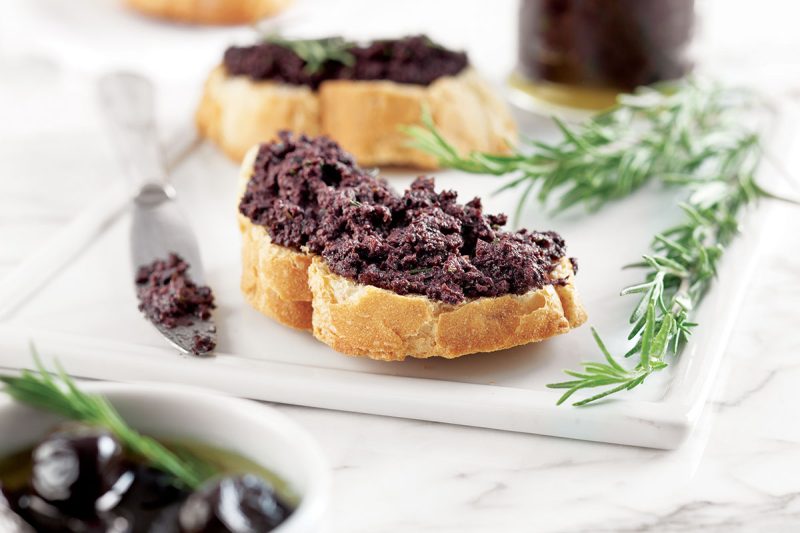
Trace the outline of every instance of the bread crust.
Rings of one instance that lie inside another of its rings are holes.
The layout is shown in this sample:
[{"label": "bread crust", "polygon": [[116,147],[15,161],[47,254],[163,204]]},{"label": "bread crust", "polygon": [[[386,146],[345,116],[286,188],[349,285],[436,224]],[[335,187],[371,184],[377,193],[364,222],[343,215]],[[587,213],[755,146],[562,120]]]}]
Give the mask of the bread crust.
[{"label": "bread crust", "polygon": [[[265,227],[253,224],[251,220],[242,214],[238,214],[239,227],[242,237],[242,272],[240,287],[245,299],[253,308],[283,324],[297,329],[310,330],[312,325],[312,317],[311,294],[308,283],[307,272],[311,262],[311,256],[273,243]],[[251,177],[258,150],[257,145],[247,152],[240,170],[237,199],[241,198]]]},{"label": "bread crust", "polygon": [[422,358],[435,357],[454,358],[477,352],[490,352],[539,341],[567,332],[585,321],[587,315],[579,305],[572,305],[570,314],[566,313],[561,294],[571,298],[572,304],[577,304],[571,266],[566,259],[558,267],[570,280],[558,291],[552,284],[524,294],[472,299],[457,305],[449,305],[417,295],[400,295],[384,289],[356,283],[332,272],[320,257],[314,257],[309,268],[308,279],[313,297],[313,335],[341,353],[387,361],[400,361],[407,357]]},{"label": "bread crust", "polygon": [[472,68],[468,68],[456,76],[444,76],[427,87],[384,81],[362,81],[332,80],[324,82],[316,93],[307,87],[282,84],[269,81],[254,81],[244,76],[228,76],[222,65],[213,70],[207,79],[196,119],[200,133],[219,145],[228,156],[237,161],[255,144],[275,139],[279,130],[286,129],[311,135],[325,134],[336,140],[364,166],[383,165],[410,166],[427,169],[437,169],[437,159],[408,145],[409,138],[399,130],[399,126],[421,124],[422,108],[428,108],[437,127],[444,137],[463,153],[475,150],[492,153],[507,153],[516,138],[516,127],[506,106]]},{"label": "bread crust", "polygon": [[201,135],[215,142],[231,159],[240,162],[251,147],[262,142],[268,142],[277,138],[277,132],[283,129],[301,131],[313,136],[319,135],[320,112],[318,96],[308,87],[265,82],[254,83],[246,77],[228,77],[223,66],[219,66],[212,71],[206,82],[200,104],[196,113],[196,122]]},{"label": "bread crust", "polygon": [[274,15],[287,7],[294,0],[126,0],[126,4],[136,10],[149,16],[185,23],[215,25],[227,25],[248,23],[257,21],[262,18]]}]

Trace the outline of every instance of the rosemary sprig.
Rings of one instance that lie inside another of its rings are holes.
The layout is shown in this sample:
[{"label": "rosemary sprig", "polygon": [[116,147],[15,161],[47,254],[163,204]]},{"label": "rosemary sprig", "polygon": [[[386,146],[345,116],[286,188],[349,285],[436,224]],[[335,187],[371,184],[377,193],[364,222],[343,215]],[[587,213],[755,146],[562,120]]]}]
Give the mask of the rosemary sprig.
[{"label": "rosemary sprig", "polygon": [[558,405],[581,389],[603,388],[601,392],[572,404],[584,405],[642,384],[648,376],[667,367],[667,355],[677,355],[696,324],[688,318],[711,285],[725,248],[738,231],[739,216],[747,205],[768,194],[756,184],[755,173],[762,155],[758,133],[743,126],[743,113],[752,102],[744,93],[689,80],[678,84],[639,89],[636,94],[621,96],[617,106],[573,128],[556,119],[563,140],[551,144],[528,139],[522,150],[507,156],[473,153],[463,156],[438,133],[428,114],[424,115],[424,126],[406,128],[415,146],[436,156],[442,165],[473,173],[514,176],[500,189],[521,188],[517,215],[535,188],[542,204],[557,196],[556,211],[582,204],[589,210],[597,210],[609,202],[628,195],[652,179],[686,189],[686,200],[681,204],[684,220],[654,236],[650,253],[634,266],[646,269],[645,282],[622,290],[622,295],[639,294],[641,298],[630,316],[631,330],[628,338],[634,345],[623,357],[635,357],[637,363],[629,369],[610,353],[594,328],[591,332],[606,362],[584,362],[581,371],[565,371],[573,379],[547,386],[565,390]]},{"label": "rosemary sprig", "polygon": [[319,71],[326,62],[335,61],[351,67],[356,60],[350,51],[353,44],[339,37],[335,37],[315,39],[288,39],[276,34],[265,36],[265,42],[275,44],[291,50],[305,62],[304,70],[309,74],[313,74]]},{"label": "rosemary sprig", "polygon": [[544,202],[555,196],[559,197],[553,209],[558,212],[582,203],[590,212],[599,209],[610,201],[627,196],[655,177],[683,177],[693,175],[703,162],[714,154],[721,115],[733,105],[732,100],[743,101],[743,93],[728,91],[689,80],[684,84],[641,88],[634,94],[620,96],[618,105],[577,126],[571,126],[556,118],[555,123],[562,133],[562,140],[555,143],[546,143],[533,139],[523,139],[519,150],[509,155],[495,155],[476,152],[463,156],[437,132],[429,113],[423,112],[424,127],[412,126],[405,129],[412,139],[411,145],[437,156],[441,165],[473,173],[515,176],[498,191],[513,188],[522,188],[516,218],[537,185],[539,201]]},{"label": "rosemary sprig", "polygon": [[112,433],[133,453],[147,460],[154,466],[173,475],[178,483],[192,490],[196,489],[206,480],[214,475],[214,469],[206,463],[193,456],[178,456],[155,440],[139,433],[127,424],[112,405],[103,396],[83,393],[59,365],[57,376],[45,370],[38,356],[34,350],[34,359],[37,372],[23,371],[19,377],[7,376],[0,376],[0,383],[5,384],[3,391],[18,401],[46,411],[54,413],[69,419],[104,428]]},{"label": "rosemary sprig", "polygon": [[744,135],[719,162],[730,170],[720,168],[716,178],[685,183],[689,189],[688,199],[680,205],[685,215],[682,222],[657,234],[651,244],[652,254],[643,256],[643,262],[636,265],[647,270],[644,283],[623,289],[622,295],[639,294],[639,300],[630,317],[631,329],[628,340],[635,340],[634,345],[623,357],[636,356],[637,362],[632,370],[626,370],[611,356],[594,330],[595,338],[608,363],[582,363],[582,372],[566,371],[574,380],[551,384],[549,388],[566,389],[557,403],[562,403],[579,390],[607,386],[611,387],[572,405],[585,405],[623,390],[629,390],[643,382],[651,374],[667,367],[666,356],[677,354],[697,324],[691,321],[689,315],[702,299],[716,276],[717,267],[726,247],[737,233],[739,215],[747,205],[768,194],[755,185],[754,173],[759,157],[757,138]]}]

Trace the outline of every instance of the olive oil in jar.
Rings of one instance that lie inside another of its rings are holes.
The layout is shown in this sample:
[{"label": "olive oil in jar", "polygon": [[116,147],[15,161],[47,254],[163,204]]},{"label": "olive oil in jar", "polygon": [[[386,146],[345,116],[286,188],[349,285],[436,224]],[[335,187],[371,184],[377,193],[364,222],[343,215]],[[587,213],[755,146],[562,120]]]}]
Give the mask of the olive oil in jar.
[{"label": "olive oil in jar", "polygon": [[509,80],[518,102],[524,105],[527,98],[534,108],[536,102],[569,108],[588,109],[602,109],[611,106],[620,92],[630,91],[639,86],[684,77],[691,68],[688,52],[694,25],[694,0],[520,0],[517,68]]}]

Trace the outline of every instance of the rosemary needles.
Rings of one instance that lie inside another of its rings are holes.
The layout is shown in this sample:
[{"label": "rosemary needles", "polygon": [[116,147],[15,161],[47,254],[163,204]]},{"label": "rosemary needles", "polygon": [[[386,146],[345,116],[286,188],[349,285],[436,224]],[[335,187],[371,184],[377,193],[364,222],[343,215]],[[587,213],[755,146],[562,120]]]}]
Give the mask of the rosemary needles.
[{"label": "rosemary needles", "polygon": [[622,290],[621,295],[635,295],[639,298],[630,316],[629,350],[620,356],[611,355],[595,329],[591,330],[604,360],[582,363],[582,369],[565,371],[571,379],[547,386],[565,391],[558,401],[559,405],[582,389],[600,389],[573,404],[584,405],[640,385],[649,376],[667,367],[671,356],[676,356],[696,325],[689,316],[710,287],[726,247],[739,230],[739,217],[746,207],[762,197],[771,196],[756,184],[755,174],[761,158],[760,132],[746,125],[747,111],[754,101],[743,92],[690,80],[678,83],[640,89],[634,94],[620,96],[617,106],[575,127],[556,120],[563,138],[554,144],[527,139],[518,152],[505,156],[476,153],[461,156],[438,132],[427,114],[423,126],[406,128],[414,146],[435,155],[442,165],[474,173],[512,177],[501,189],[519,189],[518,214],[533,193],[541,203],[553,202],[556,212],[581,204],[590,211],[600,209],[612,201],[626,196],[653,179],[685,190],[682,221],[654,236],[649,250],[635,266],[644,269],[643,282]]},{"label": "rosemary needles", "polygon": [[350,51],[354,44],[338,37],[315,39],[288,39],[276,34],[265,36],[264,42],[275,44],[291,50],[305,62],[305,71],[309,74],[313,74],[320,70],[326,62],[333,61],[341,63],[347,66],[353,66],[355,58]]}]

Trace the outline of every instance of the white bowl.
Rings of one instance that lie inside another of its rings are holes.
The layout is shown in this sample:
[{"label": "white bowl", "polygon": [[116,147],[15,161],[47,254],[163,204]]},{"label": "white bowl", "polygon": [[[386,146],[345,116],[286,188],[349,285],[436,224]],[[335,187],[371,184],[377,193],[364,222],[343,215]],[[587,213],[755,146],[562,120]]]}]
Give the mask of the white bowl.
[{"label": "white bowl", "polygon": [[[300,498],[300,504],[290,518],[274,532],[279,533],[308,533],[326,531],[326,514],[330,489],[330,474],[325,460],[318,446],[307,433],[288,418],[270,407],[189,387],[102,383],[80,384],[81,390],[104,395],[131,426],[145,434],[160,438],[190,439],[238,453],[264,466],[285,480]],[[7,395],[0,393],[0,457],[30,447],[58,423],[58,418],[11,400]]]}]

